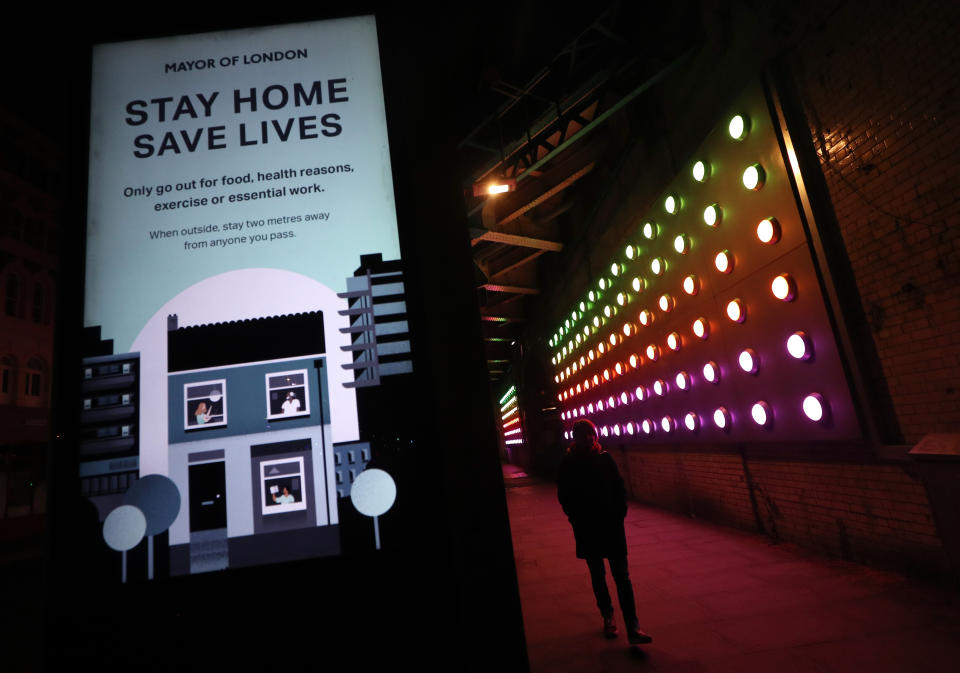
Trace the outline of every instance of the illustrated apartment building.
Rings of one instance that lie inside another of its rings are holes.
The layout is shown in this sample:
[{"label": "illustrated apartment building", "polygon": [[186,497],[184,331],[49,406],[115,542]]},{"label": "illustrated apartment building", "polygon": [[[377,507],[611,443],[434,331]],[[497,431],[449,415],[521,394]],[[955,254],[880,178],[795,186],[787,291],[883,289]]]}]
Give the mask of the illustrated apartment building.
[{"label": "illustrated apartment building", "polygon": [[185,574],[340,553],[334,453],[330,439],[330,415],[322,312],[316,312],[179,328],[176,315],[168,317],[168,412],[169,476],[181,491],[181,511],[170,530],[171,574]]},{"label": "illustrated apartment building", "polygon": [[122,502],[123,495],[137,478],[139,466],[139,353],[85,357],[82,362],[83,374],[82,389],[83,393],[80,423],[79,470],[81,493],[98,507],[100,521],[104,520],[108,513]]},{"label": "illustrated apartment building", "polygon": [[340,348],[353,353],[353,363],[343,366],[354,371],[354,383],[347,386],[356,387],[379,385],[381,377],[412,372],[405,291],[400,260],[383,262],[381,254],[361,255],[361,263],[354,276],[347,278],[347,292],[337,294],[348,301],[348,308],[338,312],[349,317],[350,326],[339,331],[350,334],[351,344]]}]

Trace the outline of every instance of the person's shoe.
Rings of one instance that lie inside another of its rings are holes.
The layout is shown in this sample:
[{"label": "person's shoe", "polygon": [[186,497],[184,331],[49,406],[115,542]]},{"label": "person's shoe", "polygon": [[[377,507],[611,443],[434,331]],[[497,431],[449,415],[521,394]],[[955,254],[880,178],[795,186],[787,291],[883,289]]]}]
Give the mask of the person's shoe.
[{"label": "person's shoe", "polygon": [[627,630],[628,640],[630,644],[648,644],[652,642],[652,637],[641,630],[636,626],[630,626]]},{"label": "person's shoe", "polygon": [[610,616],[603,616],[603,632],[605,637],[609,639],[617,638],[617,628],[612,615]]}]

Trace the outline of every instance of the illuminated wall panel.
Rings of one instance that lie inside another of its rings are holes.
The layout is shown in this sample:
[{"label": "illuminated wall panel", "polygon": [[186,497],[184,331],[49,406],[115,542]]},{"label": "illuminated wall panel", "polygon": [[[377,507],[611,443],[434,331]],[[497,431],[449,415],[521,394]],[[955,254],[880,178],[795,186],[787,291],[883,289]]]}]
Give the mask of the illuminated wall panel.
[{"label": "illuminated wall panel", "polygon": [[[719,120],[715,128],[647,212],[637,214],[635,225],[605,268],[608,272],[585,289],[548,339],[566,435],[584,406],[594,405],[590,415],[604,436],[640,442],[700,442],[851,439],[862,435],[801,219],[762,90],[758,84],[749,90]],[[787,352],[787,338],[803,331],[814,355],[799,360]],[[804,400],[813,393],[828,411],[819,421],[804,414]],[[787,274],[789,294],[782,300],[770,289],[774,278]],[[720,375],[714,384],[704,378],[703,366],[715,362]],[[767,412],[766,424],[755,423],[750,410],[759,403]],[[729,319],[727,306],[736,299],[742,312],[739,322]],[[756,367],[745,372],[738,360],[749,349]],[[653,432],[637,431],[646,419]],[[739,114],[744,125],[730,122]]]},{"label": "illuminated wall panel", "polygon": [[499,400],[500,410],[500,430],[504,444],[508,447],[524,444],[524,436],[519,405],[515,386],[511,386]]}]

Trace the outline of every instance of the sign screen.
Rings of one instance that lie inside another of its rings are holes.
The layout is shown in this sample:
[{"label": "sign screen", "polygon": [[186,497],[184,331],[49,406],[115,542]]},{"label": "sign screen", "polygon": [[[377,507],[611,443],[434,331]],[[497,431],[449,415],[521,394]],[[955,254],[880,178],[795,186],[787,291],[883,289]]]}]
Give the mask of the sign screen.
[{"label": "sign screen", "polygon": [[[93,52],[84,325],[100,347],[84,359],[80,487],[122,543],[109,545],[125,555],[138,544],[148,551],[146,577],[154,576],[154,555],[169,554],[169,574],[180,575],[341,553],[341,514],[349,503],[351,483],[371,462],[371,449],[359,421],[367,392],[412,370],[376,29],[373,16],[100,45]],[[376,522],[367,519],[372,545]]]}]

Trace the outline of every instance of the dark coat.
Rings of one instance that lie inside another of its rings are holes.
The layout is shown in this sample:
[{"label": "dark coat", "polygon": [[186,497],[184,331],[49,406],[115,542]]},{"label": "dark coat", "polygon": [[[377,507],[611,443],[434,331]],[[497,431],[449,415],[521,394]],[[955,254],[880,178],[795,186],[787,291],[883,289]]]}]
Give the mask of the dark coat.
[{"label": "dark coat", "polygon": [[558,479],[558,499],[573,528],[576,544],[576,557],[581,558],[616,558],[625,557],[627,553],[624,524],[627,509],[625,486],[613,458],[604,450],[583,451],[573,448],[568,450],[560,465]]}]

